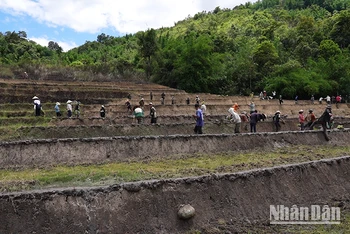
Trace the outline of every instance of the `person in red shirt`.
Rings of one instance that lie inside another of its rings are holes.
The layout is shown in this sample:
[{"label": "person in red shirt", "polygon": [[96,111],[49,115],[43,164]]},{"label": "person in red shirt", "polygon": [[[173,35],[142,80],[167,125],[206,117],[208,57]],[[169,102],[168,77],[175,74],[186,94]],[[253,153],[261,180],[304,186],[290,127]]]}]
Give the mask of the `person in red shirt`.
[{"label": "person in red shirt", "polygon": [[337,95],[336,98],[336,102],[339,103],[341,102],[341,95]]},{"label": "person in red shirt", "polygon": [[[310,108],[309,113],[305,119],[306,122],[307,120],[307,123],[304,128],[306,127],[310,127],[316,120],[316,118],[314,114],[312,108],[311,110]],[[309,129],[312,130],[313,130],[313,126],[312,128]]]},{"label": "person in red shirt", "polygon": [[336,106],[338,109],[338,104],[341,103],[342,98],[341,95],[337,95],[336,98]]}]

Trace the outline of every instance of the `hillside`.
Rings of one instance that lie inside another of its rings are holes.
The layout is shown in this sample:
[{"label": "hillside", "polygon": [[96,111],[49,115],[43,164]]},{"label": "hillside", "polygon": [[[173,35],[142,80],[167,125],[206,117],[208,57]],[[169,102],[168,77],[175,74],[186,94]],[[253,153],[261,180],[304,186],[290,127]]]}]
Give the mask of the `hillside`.
[{"label": "hillside", "polygon": [[[299,109],[312,109],[319,116],[327,105],[303,99],[297,103],[292,100],[285,100],[281,106],[276,99],[262,101],[256,96],[252,97],[257,109],[267,115],[267,119],[257,124],[258,133],[250,133],[242,123],[241,133],[233,134],[234,124],[226,118],[228,108],[237,102],[241,111],[249,111],[250,96],[226,96],[203,93],[191,93],[155,84],[127,82],[98,82],[38,81],[19,79],[0,79],[1,102],[0,109],[0,215],[2,222],[0,232],[73,233],[218,233],[226,232],[281,233],[291,232],[324,233],[348,230],[349,216],[348,206],[349,176],[350,108],[347,103],[333,104],[334,126],[326,132],[328,140],[317,124],[314,130],[300,131],[297,118]],[[296,204],[304,207],[313,204],[325,204],[341,208],[341,225],[332,226],[316,225],[304,226],[270,225],[268,209],[271,204]],[[147,115],[139,125],[125,107],[125,100],[130,93],[133,107],[142,97],[147,103],[152,101],[157,109],[159,123],[151,124]],[[194,104],[197,94],[206,104],[204,134],[198,135],[193,134],[194,120]],[[65,103],[68,99],[81,102],[81,116],[66,117]],[[176,215],[183,204],[189,204],[195,208],[196,216],[186,221]],[[271,117],[277,109],[281,111],[285,121],[280,132],[274,132]],[[33,95],[40,97],[45,116],[34,116]],[[62,117],[56,117],[53,107],[57,101],[61,102]],[[99,107],[106,106],[106,117],[99,117]],[[159,101],[163,91],[166,95],[164,105]],[[190,97],[190,105],[184,101]]]},{"label": "hillside", "polygon": [[190,92],[200,92],[229,95],[247,95],[251,92],[258,93],[263,90],[270,92],[274,91],[292,100],[296,95],[304,99],[309,99],[311,95],[322,96],[340,94],[344,96],[349,95],[350,72],[349,51],[349,27],[350,17],[348,1],[342,0],[333,1],[315,0],[289,0],[285,1],[263,0],[252,4],[248,3],[232,9],[222,9],[218,7],[209,12],[200,12],[181,21],[169,28],[151,29],[122,37],[116,37],[102,33],[98,36],[96,41],[88,41],[83,45],[64,53],[53,41],[49,47],[42,47],[26,39],[26,32],[7,32],[0,35],[0,41],[2,46],[0,64],[0,78],[26,78],[23,74],[27,72],[29,78],[35,80],[48,80],[121,81],[149,81]]}]

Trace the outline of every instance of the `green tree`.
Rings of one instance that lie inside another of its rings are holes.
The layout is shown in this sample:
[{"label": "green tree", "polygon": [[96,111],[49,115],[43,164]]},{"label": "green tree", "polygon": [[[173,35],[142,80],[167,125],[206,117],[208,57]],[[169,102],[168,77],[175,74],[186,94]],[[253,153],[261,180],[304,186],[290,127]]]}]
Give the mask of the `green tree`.
[{"label": "green tree", "polygon": [[258,45],[256,49],[253,53],[253,61],[257,64],[257,68],[259,72],[260,72],[262,76],[266,76],[271,70],[271,69],[277,62],[279,57],[276,49],[274,45],[269,41],[264,41]]},{"label": "green tree", "polygon": [[60,54],[60,52],[61,54],[63,50],[62,47],[60,47],[58,43],[53,41],[49,41],[48,46],[49,49],[55,51]]},{"label": "green tree", "polygon": [[141,32],[137,34],[138,42],[141,56],[146,60],[146,73],[147,79],[150,79],[152,69],[151,66],[151,57],[155,55],[157,51],[158,47],[156,39],[156,32],[154,29],[150,29],[145,32]]},{"label": "green tree", "polygon": [[320,56],[326,59],[333,57],[341,53],[341,51],[338,45],[334,41],[330,40],[323,40],[320,44],[319,48],[319,52]]},{"label": "green tree", "polygon": [[347,11],[343,11],[339,13],[340,14],[336,17],[336,21],[330,34],[332,40],[336,42],[341,48],[345,48],[349,46],[350,44],[350,29],[349,31],[350,25],[350,12],[348,9]]}]

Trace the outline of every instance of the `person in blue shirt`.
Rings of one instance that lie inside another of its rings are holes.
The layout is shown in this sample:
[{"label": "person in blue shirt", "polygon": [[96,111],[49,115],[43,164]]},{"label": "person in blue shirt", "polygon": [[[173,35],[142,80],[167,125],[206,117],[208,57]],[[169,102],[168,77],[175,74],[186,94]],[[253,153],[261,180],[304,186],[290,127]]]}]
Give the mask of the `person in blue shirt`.
[{"label": "person in blue shirt", "polygon": [[202,128],[204,124],[202,109],[201,111],[200,106],[197,102],[195,105],[196,111],[195,115],[192,116],[196,119],[196,125],[194,129],[195,134],[201,134],[203,133]]},{"label": "person in blue shirt", "polygon": [[60,106],[59,108],[60,104],[59,102],[56,102],[56,104],[54,108],[56,113],[57,118],[58,117],[61,117],[62,115],[60,111]]}]

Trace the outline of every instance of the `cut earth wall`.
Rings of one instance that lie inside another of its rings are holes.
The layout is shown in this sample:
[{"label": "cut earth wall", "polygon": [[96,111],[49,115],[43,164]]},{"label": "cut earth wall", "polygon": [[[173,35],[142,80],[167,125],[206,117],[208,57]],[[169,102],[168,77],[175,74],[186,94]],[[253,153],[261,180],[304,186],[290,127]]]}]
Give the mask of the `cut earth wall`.
[{"label": "cut earth wall", "polygon": [[[71,188],[18,193],[0,194],[0,233],[192,233],[196,230],[206,233],[210,230],[224,230],[232,232],[246,232],[254,227],[265,228],[269,226],[269,205],[301,206],[320,205],[339,206],[344,201],[349,200],[350,188],[350,156],[345,157],[243,172],[231,174],[216,174],[190,178],[144,181],[133,183],[118,184],[107,187],[83,188]],[[189,203],[195,210],[195,216],[188,220],[179,219],[177,213],[180,206]]]},{"label": "cut earth wall", "polygon": [[269,149],[276,147],[283,147],[291,145],[350,145],[350,129],[334,130],[328,132],[331,141],[326,142],[322,131],[299,131],[268,133],[257,133],[199,135],[180,135],[158,136],[140,136],[136,137],[124,136],[116,137],[82,138],[51,139],[4,142],[0,142],[0,168],[6,169],[11,168],[29,168],[58,165],[100,164],[104,163],[157,158],[165,158],[178,155],[211,154],[225,153],[238,150]]}]

